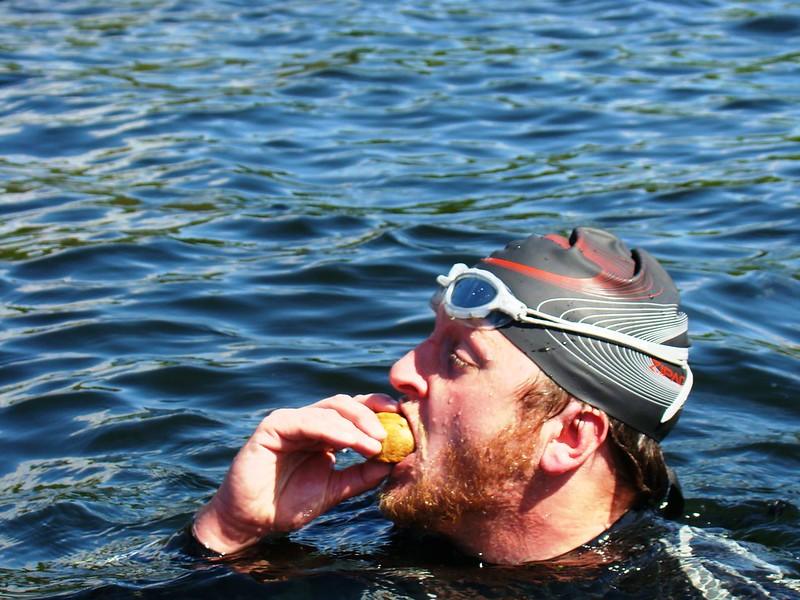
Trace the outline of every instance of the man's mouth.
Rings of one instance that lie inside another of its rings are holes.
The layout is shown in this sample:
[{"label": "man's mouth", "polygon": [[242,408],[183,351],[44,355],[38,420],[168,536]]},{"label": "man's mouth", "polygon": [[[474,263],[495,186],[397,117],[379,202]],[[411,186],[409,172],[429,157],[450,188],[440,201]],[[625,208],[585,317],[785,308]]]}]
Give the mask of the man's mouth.
[{"label": "man's mouth", "polygon": [[416,411],[406,410],[410,402],[406,396],[400,399],[399,411],[409,424],[409,428],[414,439],[414,450],[409,454],[399,463],[397,463],[396,467],[405,463],[409,463],[415,461],[420,448],[420,444],[422,437],[422,427],[419,420],[419,416]]}]

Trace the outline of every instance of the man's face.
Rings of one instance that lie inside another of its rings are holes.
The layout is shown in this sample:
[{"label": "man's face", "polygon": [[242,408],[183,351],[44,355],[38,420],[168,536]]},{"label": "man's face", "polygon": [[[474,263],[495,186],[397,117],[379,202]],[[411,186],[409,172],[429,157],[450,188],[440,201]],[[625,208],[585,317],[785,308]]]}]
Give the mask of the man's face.
[{"label": "man's face", "polygon": [[417,443],[417,450],[397,466],[381,497],[381,508],[388,517],[403,524],[413,524],[446,532],[464,513],[502,510],[513,489],[523,488],[532,475],[535,462],[537,424],[534,419],[520,418],[519,394],[543,375],[536,365],[497,331],[472,329],[462,321],[450,319],[440,308],[432,335],[394,364],[390,374],[391,384],[404,395],[402,410],[409,420]]}]

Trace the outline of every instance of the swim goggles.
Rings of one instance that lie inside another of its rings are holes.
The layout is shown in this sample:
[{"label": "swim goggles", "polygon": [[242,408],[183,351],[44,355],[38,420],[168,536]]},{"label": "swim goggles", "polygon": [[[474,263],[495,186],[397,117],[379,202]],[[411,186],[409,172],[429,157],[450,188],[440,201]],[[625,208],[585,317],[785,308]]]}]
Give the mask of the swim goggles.
[{"label": "swim goggles", "polygon": [[514,321],[600,340],[631,349],[688,370],[688,349],[648,341],[617,331],[587,323],[569,321],[531,308],[514,296],[510,289],[493,273],[458,263],[453,266],[448,275],[439,275],[437,281],[441,287],[430,301],[433,307],[442,306],[446,314],[453,318],[464,320],[472,327],[495,329]]}]

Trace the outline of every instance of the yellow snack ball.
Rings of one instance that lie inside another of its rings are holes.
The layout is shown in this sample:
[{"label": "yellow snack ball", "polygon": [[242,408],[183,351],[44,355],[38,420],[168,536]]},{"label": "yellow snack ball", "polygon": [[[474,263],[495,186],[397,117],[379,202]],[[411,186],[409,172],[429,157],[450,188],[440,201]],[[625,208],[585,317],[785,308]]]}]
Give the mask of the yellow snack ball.
[{"label": "yellow snack ball", "polygon": [[409,454],[414,451],[415,446],[414,439],[408,424],[407,420],[397,413],[380,412],[376,414],[379,420],[386,431],[387,435],[382,444],[381,452],[373,458],[379,461],[389,463],[395,463],[399,462]]}]

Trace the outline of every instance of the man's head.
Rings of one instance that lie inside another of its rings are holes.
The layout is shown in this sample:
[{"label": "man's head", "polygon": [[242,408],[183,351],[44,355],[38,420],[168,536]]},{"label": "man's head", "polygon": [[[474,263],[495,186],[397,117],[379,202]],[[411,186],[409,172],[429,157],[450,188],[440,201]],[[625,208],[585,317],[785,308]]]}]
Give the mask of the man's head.
[{"label": "man's head", "polygon": [[[577,227],[569,238],[554,235],[530,237],[523,241],[513,242],[476,265],[497,276],[513,295],[539,316],[561,322],[550,325],[513,321],[499,330],[570,394],[604,411],[658,441],[673,427],[691,386],[691,372],[687,364],[688,333],[686,316],[679,309],[679,294],[670,276],[645,250],[629,251],[622,241],[606,231]],[[586,335],[570,328],[587,328]]]},{"label": "man's head", "polygon": [[515,242],[469,269],[463,264],[438,280],[443,290],[433,299],[438,318],[432,335],[394,365],[390,377],[393,385],[406,396],[403,410],[411,420],[419,450],[397,467],[382,499],[382,509],[396,521],[419,524],[447,533],[458,529],[460,520],[515,520],[549,505],[568,491],[587,495],[588,512],[605,501],[608,514],[621,513],[638,499],[653,499],[664,492],[666,472],[657,443],[674,424],[692,381],[686,358],[686,317],[677,309],[678,293],[668,276],[646,252],[629,252],[619,240],[604,231],[577,228],[569,239],[554,235]]}]

